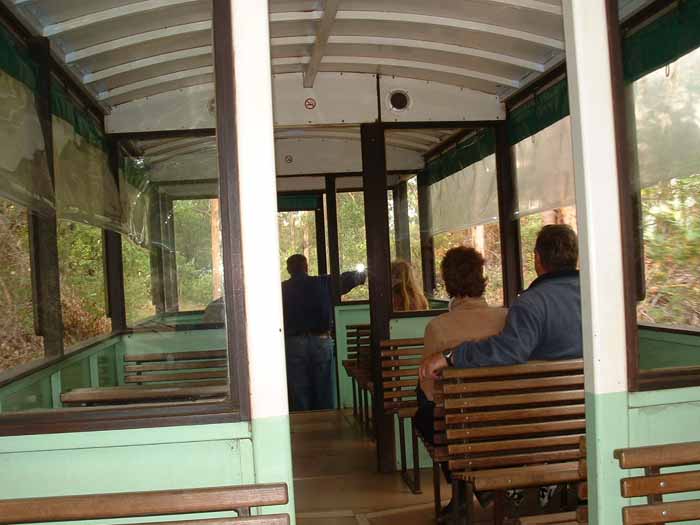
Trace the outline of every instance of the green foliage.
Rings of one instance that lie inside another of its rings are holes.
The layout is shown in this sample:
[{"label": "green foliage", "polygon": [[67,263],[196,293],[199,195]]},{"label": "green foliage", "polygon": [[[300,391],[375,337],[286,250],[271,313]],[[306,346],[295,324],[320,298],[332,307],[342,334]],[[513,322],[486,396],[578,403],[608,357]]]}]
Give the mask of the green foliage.
[{"label": "green foliage", "polygon": [[315,217],[315,211],[306,211],[282,212],[278,213],[279,247],[280,275],[280,282],[289,278],[286,268],[286,261],[291,255],[301,254],[307,257],[310,275],[318,275],[318,262],[316,242]]}]

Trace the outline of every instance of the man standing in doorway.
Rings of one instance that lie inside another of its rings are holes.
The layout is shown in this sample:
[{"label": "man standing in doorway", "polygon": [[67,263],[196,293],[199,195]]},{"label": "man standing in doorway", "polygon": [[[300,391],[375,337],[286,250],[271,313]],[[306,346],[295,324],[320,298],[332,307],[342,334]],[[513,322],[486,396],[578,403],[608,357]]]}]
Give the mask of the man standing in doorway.
[{"label": "man standing in doorway", "polygon": [[[302,254],[295,254],[287,259],[287,268],[290,278],[282,283],[288,392],[291,411],[321,410],[334,408],[335,393],[334,342],[331,337],[333,296],[330,275],[314,277],[308,275],[308,261]],[[346,272],[341,275],[341,296],[355,287],[365,282],[366,276],[365,272]]]}]

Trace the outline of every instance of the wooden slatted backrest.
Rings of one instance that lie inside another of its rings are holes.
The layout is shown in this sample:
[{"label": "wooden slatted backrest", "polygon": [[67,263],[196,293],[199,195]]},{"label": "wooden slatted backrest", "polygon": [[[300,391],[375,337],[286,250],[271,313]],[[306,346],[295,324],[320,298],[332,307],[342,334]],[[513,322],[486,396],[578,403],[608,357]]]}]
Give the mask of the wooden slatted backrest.
[{"label": "wooden slatted backrest", "polygon": [[403,408],[417,407],[416,394],[416,389],[418,382],[418,372],[423,355],[423,348],[424,344],[422,337],[413,339],[399,339],[382,341],[380,345],[383,388],[383,400],[385,412],[394,413]]},{"label": "wooden slatted backrest", "polygon": [[444,371],[442,379],[436,382],[436,405],[444,410],[444,414],[450,469],[455,470],[477,470],[528,465],[566,463],[579,460],[580,437],[585,434],[585,413],[583,379],[583,359],[561,361],[535,362],[520,365],[469,369],[449,369]]},{"label": "wooden slatted backrest", "polygon": [[346,330],[348,354],[348,359],[354,361],[357,367],[369,370],[371,369],[371,328],[369,324],[359,324],[357,325],[348,325]]},{"label": "wooden slatted backrest", "polygon": [[[73,521],[129,518],[151,516],[161,516],[228,511],[248,511],[253,507],[287,504],[288,500],[287,484],[269,484],[263,485],[231,486],[223,487],[125,493],[0,500],[0,525],[27,523],[45,523],[61,521]],[[228,518],[226,522],[241,523],[278,524],[289,523],[288,515],[267,516],[268,521],[252,521],[248,518],[234,519]],[[209,520],[201,520],[203,525]]]},{"label": "wooden slatted backrest", "polygon": [[146,385],[172,382],[196,384],[200,386],[209,385],[225,385],[228,378],[226,350],[207,350],[205,351],[179,352],[173,352],[142,354],[128,354],[124,356],[125,366],[125,383],[130,384]]},{"label": "wooden slatted backrest", "polygon": [[[621,479],[621,493],[624,498],[639,497],[647,497],[647,504],[630,506],[623,508],[623,521],[625,525],[641,525],[696,520],[700,519],[700,499],[682,501],[664,502],[663,499],[666,495],[700,491],[700,442],[682,443],[615,450],[615,456],[623,469],[644,469],[644,475]],[[685,471],[662,472],[662,469],[695,466]]]}]

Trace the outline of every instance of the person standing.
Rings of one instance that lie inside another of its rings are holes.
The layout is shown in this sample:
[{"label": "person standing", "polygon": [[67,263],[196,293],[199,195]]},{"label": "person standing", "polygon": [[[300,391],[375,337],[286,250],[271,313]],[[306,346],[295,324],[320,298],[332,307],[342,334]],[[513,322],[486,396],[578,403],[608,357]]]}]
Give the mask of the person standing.
[{"label": "person standing", "polygon": [[[331,330],[333,318],[332,307],[333,303],[331,280],[329,275],[314,277],[308,275],[308,261],[302,254],[295,254],[287,259],[287,268],[290,278],[282,283],[282,288],[288,391],[290,410],[299,411],[333,409],[335,404],[334,342],[331,336]],[[341,295],[364,282],[366,277],[364,272],[347,272],[341,275]]]}]

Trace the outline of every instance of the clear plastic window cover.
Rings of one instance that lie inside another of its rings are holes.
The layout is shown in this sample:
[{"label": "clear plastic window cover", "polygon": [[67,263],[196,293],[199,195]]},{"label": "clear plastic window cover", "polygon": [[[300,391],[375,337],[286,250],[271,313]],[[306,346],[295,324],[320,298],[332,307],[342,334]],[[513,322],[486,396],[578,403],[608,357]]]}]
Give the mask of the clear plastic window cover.
[{"label": "clear plastic window cover", "polygon": [[0,175],[2,179],[0,186],[0,196],[36,212],[50,214],[54,208],[54,192],[48,168],[44,138],[33,92],[25,85],[0,69]]},{"label": "clear plastic window cover", "polygon": [[636,120],[636,147],[640,188],[652,187],[663,181],[700,175],[700,80],[700,49],[697,49],[676,61],[645,76],[633,84],[633,90]]},{"label": "clear plastic window cover", "polygon": [[92,144],[76,132],[72,125],[60,118],[53,116],[54,165],[54,175],[56,187],[57,218],[86,223],[95,226],[120,231],[122,227],[122,211],[117,186],[109,167],[108,157],[104,150]]},{"label": "clear plastic window cover", "polygon": [[428,227],[429,234],[433,235],[444,232],[463,230],[475,225],[491,223],[498,220],[498,203],[495,155],[491,155],[438,182],[427,187],[430,210],[430,221]]},{"label": "clear plastic window cover", "polygon": [[518,194],[516,217],[521,217],[552,209],[569,206],[575,204],[575,191],[570,116],[561,120],[530,137],[514,145]]},{"label": "clear plastic window cover", "polygon": [[[181,155],[165,156],[124,157],[120,171],[120,181],[122,216],[122,231],[134,243],[145,248],[159,247],[171,252],[177,252],[173,237],[167,235],[168,227],[174,220],[172,206],[163,205],[169,200],[188,199],[209,199],[218,198],[219,191],[218,176],[218,159],[215,147]],[[156,224],[160,226],[160,231],[152,231]]]}]

